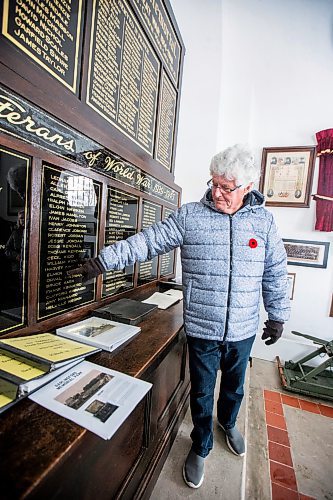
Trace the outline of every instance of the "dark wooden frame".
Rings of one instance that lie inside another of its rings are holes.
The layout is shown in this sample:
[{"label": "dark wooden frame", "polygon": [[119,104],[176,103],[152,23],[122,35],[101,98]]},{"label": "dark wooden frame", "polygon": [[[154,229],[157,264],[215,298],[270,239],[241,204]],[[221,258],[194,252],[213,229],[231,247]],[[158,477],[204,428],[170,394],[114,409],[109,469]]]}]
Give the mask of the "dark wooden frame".
[{"label": "dark wooden frame", "polygon": [[[138,286],[138,264],[135,265],[134,278],[134,289],[109,296],[102,297],[102,276],[98,277],[96,283],[96,301],[41,320],[37,320],[38,259],[39,249],[40,203],[41,178],[42,164],[44,163],[80,174],[87,175],[87,171],[80,166],[61,157],[57,156],[46,150],[40,149],[19,139],[0,132],[0,141],[3,147],[31,157],[31,174],[30,178],[31,188],[30,221],[28,235],[28,256],[27,265],[29,270],[28,277],[27,322],[26,326],[18,328],[14,327],[8,331],[0,333],[1,338],[50,331],[60,326],[84,319],[90,313],[97,308],[124,297],[136,296],[140,289],[149,289],[156,286],[157,280]],[[106,220],[107,188],[113,187],[139,197],[138,229],[141,225],[142,210],[141,206],[143,199],[174,211],[175,207],[146,193],[139,192],[131,186],[127,186],[114,179],[107,178],[100,173],[90,170],[89,177],[95,181],[102,183],[100,218],[98,241],[98,250],[104,246],[105,221]],[[172,182],[168,183],[177,190],[180,198],[180,188]],[[159,264],[157,270],[159,274]]]},{"label": "dark wooden frame", "polygon": [[297,247],[297,244],[302,244],[306,247],[307,246],[317,246],[324,247],[323,254],[321,261],[319,264],[308,262],[304,262],[300,260],[297,262],[289,260],[287,255],[287,265],[294,265],[307,267],[322,268],[326,268],[327,266],[328,255],[330,243],[329,242],[311,241],[304,240],[286,239],[282,241],[290,244],[294,243]]},{"label": "dark wooden frame", "polygon": [[[310,206],[310,193],[312,185],[314,170],[316,155],[315,157],[316,147],[314,146],[305,146],[303,147],[289,147],[263,148],[261,168],[261,175],[259,189],[265,196],[267,206],[287,207],[302,208],[306,208]],[[299,202],[295,201],[270,201],[268,193],[265,189],[266,180],[269,174],[267,162],[268,154],[275,153],[278,155],[284,155],[286,156],[291,153],[309,153],[309,160],[307,166],[307,171],[306,182],[302,185],[302,189],[304,189],[304,201]]]},{"label": "dark wooden frame", "polygon": [[[92,29],[91,18],[93,2],[83,0],[82,18],[84,19],[81,32],[82,42],[80,52],[80,77],[77,83],[77,91],[75,95],[44,69],[24,54],[0,33],[0,65],[1,83],[17,94],[22,96],[71,127],[81,132],[88,137],[92,138],[117,155],[132,163],[154,177],[167,184],[174,181],[174,170],[182,79],[185,49],[183,41],[175,18],[169,0],[162,0],[168,15],[173,24],[178,41],[181,47],[180,65],[178,79],[174,131],[174,139],[172,147],[171,166],[170,171],[159,163],[156,159],[132,141],[116,127],[109,123],[97,113],[93,113],[85,101],[87,84],[90,41],[90,34]],[[44,85],[36,86],[36,81],[42,81]],[[151,41],[150,35],[146,34]]]}]

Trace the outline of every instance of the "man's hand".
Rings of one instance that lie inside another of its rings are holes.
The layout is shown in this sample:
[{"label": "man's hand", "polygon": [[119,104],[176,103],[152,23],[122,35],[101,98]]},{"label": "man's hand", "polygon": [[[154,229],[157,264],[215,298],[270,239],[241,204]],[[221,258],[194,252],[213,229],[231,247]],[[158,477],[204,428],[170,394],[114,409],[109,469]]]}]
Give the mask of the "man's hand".
[{"label": "man's hand", "polygon": [[265,328],[263,329],[262,340],[269,339],[264,343],[267,345],[271,345],[277,342],[281,336],[283,331],[283,323],[271,320],[267,320],[265,323]]},{"label": "man's hand", "polygon": [[69,275],[73,275],[82,274],[82,283],[90,280],[107,271],[106,270],[98,258],[91,258],[86,261],[83,265],[77,268],[68,271],[67,274]]}]

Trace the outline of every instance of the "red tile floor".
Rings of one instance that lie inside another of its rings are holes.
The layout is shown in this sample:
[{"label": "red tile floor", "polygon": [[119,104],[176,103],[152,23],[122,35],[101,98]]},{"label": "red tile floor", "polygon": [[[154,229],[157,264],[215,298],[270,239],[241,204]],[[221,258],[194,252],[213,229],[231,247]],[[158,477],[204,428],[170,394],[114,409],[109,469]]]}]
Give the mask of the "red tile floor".
[{"label": "red tile floor", "polygon": [[323,415],[327,417],[333,418],[333,408],[325,405],[312,402],[296,397],[289,396],[276,391],[264,390],[265,413],[268,442],[268,448],[272,494],[272,500],[313,500],[313,498],[303,494],[299,491],[295,474],[291,452],[287,426],[284,414],[283,405],[291,406],[306,411]]}]

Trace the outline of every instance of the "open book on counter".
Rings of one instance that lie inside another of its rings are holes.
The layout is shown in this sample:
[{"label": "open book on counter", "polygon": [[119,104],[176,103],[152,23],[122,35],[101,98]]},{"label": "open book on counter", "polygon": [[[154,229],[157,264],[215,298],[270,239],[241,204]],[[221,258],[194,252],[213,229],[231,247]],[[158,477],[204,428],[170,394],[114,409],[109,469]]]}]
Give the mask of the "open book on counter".
[{"label": "open book on counter", "polygon": [[57,335],[81,342],[110,352],[114,350],[122,344],[138,334],[142,329],[139,327],[130,325],[96,317],[92,317],[65,327],[58,328],[56,331]]},{"label": "open book on counter", "polygon": [[89,362],[84,361],[28,397],[30,399],[48,409],[78,424],[105,439],[110,439],[117,430],[151,388],[152,384],[110,369],[105,368]]}]

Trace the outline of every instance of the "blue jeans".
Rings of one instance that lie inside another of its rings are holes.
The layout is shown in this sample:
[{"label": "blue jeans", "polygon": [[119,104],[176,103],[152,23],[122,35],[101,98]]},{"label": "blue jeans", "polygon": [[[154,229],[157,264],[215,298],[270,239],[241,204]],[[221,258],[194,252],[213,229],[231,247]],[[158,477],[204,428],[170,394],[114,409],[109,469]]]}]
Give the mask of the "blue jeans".
[{"label": "blue jeans", "polygon": [[191,433],[192,449],[198,456],[207,457],[213,445],[213,416],[214,392],[217,374],[217,370],[221,368],[221,379],[219,395],[217,406],[217,418],[225,429],[234,427],[244,394],[243,387],[246,369],[255,336],[238,342],[226,342],[196,338],[187,335],[189,354],[189,362],[191,386],[190,403],[193,425],[193,429]]}]

